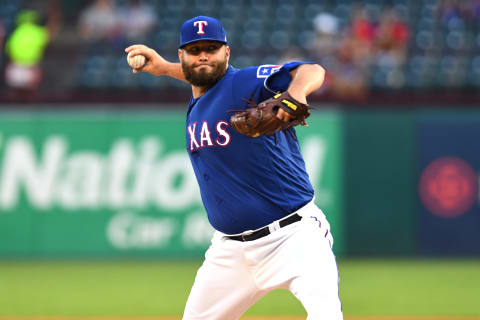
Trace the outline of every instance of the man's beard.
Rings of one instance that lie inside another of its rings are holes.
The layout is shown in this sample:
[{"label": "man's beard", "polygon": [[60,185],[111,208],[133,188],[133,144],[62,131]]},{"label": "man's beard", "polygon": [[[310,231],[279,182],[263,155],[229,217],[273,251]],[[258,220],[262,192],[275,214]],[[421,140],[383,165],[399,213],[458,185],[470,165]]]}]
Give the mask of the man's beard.
[{"label": "man's beard", "polygon": [[201,87],[205,87],[209,88],[213,86],[218,80],[220,80],[225,73],[226,69],[227,59],[216,63],[210,64],[212,71],[210,72],[203,68],[198,71],[194,70],[194,66],[189,66],[182,61],[181,64],[183,72],[185,77],[188,82],[195,86]]}]

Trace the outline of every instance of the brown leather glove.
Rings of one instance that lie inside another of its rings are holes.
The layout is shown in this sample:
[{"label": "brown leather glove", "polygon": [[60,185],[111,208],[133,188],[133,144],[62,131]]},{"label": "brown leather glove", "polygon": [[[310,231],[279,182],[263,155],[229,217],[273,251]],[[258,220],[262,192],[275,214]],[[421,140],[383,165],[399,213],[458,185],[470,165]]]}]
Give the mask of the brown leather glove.
[{"label": "brown leather glove", "polygon": [[[256,137],[266,135],[271,135],[281,130],[286,130],[292,127],[300,124],[306,126],[305,119],[310,116],[310,105],[302,103],[291,97],[287,91],[277,94],[273,97],[258,104],[251,100],[247,101],[250,108],[243,110],[233,110],[234,113],[231,117],[230,121],[233,128],[240,133],[250,137]],[[291,120],[287,122],[281,120],[276,117],[277,111],[281,108],[292,116]]]}]

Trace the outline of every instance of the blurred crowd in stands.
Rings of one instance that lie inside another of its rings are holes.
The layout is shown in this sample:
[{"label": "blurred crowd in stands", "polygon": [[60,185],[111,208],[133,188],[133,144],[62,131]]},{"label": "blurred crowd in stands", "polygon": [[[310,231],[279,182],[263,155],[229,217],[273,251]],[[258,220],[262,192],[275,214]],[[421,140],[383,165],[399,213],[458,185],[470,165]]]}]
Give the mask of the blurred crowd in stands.
[{"label": "blurred crowd in stands", "polygon": [[124,100],[126,95],[138,100],[144,98],[185,101],[189,93],[189,86],[175,80],[143,74],[133,76],[127,64],[123,48],[134,43],[143,43],[154,48],[167,59],[176,61],[180,25],[184,20],[197,15],[210,15],[219,18],[224,25],[232,51],[231,64],[236,67],[263,64],[277,64],[296,59],[314,61],[324,66],[327,71],[327,84],[313,97],[318,100],[367,102],[377,95],[385,96],[399,94],[404,97],[415,94],[426,94],[433,97],[440,93],[452,93],[459,97],[469,95],[475,98],[480,85],[480,0],[241,0],[100,0],[82,1],[60,0],[11,0],[0,2],[0,54],[1,79],[0,102],[13,101],[27,101]]}]

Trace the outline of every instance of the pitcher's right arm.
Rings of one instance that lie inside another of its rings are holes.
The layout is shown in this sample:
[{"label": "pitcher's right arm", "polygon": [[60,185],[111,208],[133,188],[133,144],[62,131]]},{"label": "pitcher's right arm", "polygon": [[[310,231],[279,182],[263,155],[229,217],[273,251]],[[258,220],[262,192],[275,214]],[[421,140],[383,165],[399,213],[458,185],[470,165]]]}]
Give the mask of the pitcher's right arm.
[{"label": "pitcher's right arm", "polygon": [[133,73],[146,72],[156,76],[160,76],[162,75],[171,77],[188,83],[183,73],[182,68],[180,63],[173,63],[166,60],[161,56],[154,50],[144,45],[139,44],[135,44],[128,47],[124,50],[127,54],[132,52],[131,56],[140,55],[144,55],[147,60],[146,64],[142,67],[133,69]]}]

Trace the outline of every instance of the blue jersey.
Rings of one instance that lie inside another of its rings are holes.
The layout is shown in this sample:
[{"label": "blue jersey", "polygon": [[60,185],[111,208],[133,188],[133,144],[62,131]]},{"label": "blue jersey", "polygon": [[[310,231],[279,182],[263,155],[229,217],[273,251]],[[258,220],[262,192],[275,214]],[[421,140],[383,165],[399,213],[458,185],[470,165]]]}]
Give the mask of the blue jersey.
[{"label": "blue jersey", "polygon": [[313,199],[313,191],[297,141],[281,131],[275,135],[251,138],[238,133],[230,126],[230,110],[247,108],[247,104],[243,99],[253,98],[257,103],[273,96],[275,92],[286,91],[291,80],[290,71],[303,63],[292,62],[281,66],[268,65],[236,69],[230,66],[223,77],[203,95],[196,99],[191,99],[186,118],[186,146],[200,189],[201,195],[210,223],[215,229],[228,234],[234,234],[260,228],[293,212]]}]

